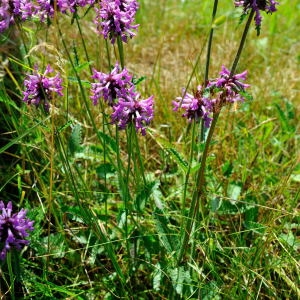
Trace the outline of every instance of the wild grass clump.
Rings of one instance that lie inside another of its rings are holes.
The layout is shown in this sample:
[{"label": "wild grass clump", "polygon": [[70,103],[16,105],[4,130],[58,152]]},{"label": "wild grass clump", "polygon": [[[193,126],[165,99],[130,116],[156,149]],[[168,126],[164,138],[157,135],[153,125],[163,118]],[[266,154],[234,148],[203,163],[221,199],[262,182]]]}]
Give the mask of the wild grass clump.
[{"label": "wild grass clump", "polygon": [[299,55],[297,51],[297,33],[299,5],[294,1],[199,1],[139,1],[131,0],[25,1],[5,1],[0,6],[1,57],[0,84],[1,133],[0,138],[0,267],[0,296],[4,299],[300,299],[299,278],[299,180],[300,172],[299,149]]}]

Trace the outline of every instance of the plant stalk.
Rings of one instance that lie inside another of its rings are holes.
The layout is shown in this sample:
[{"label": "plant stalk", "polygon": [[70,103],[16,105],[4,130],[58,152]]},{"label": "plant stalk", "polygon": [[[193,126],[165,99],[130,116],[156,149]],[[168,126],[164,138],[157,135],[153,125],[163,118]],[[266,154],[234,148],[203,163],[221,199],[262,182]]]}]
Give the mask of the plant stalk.
[{"label": "plant stalk", "polygon": [[[199,170],[197,174],[196,183],[196,189],[193,194],[189,214],[187,220],[183,238],[179,252],[177,260],[178,265],[181,263],[187,249],[187,245],[191,234],[192,229],[194,224],[198,209],[200,209],[201,215],[205,216],[206,212],[205,205],[203,196],[204,196],[205,173],[206,165],[206,160],[208,155],[208,151],[216,125],[219,115],[221,110],[213,114],[213,119],[208,135],[203,153]],[[231,70],[230,77],[234,75],[237,65],[241,56],[242,51],[244,47],[249,28],[255,12],[251,10],[246,24],[242,36],[239,47],[234,60]]]},{"label": "plant stalk", "polygon": [[[208,80],[209,71],[210,63],[211,52],[213,36],[214,32],[214,26],[213,26],[217,10],[218,4],[218,0],[215,0],[213,9],[212,16],[210,31],[207,48],[206,61],[205,71],[204,80],[204,86],[206,87]],[[204,142],[205,136],[205,131],[204,120],[202,120],[201,123],[201,129],[200,138],[201,142]]]}]

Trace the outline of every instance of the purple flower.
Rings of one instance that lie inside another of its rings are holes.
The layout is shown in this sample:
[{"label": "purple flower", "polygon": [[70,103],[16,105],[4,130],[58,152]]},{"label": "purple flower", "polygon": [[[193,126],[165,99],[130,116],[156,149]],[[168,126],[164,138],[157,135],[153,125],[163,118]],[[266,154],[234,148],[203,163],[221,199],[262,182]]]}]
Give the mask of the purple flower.
[{"label": "purple flower", "polygon": [[235,6],[238,7],[243,7],[243,14],[247,14],[250,9],[254,10],[255,14],[255,18],[254,16],[257,32],[259,34],[262,18],[260,10],[261,11],[265,11],[268,13],[272,13],[276,11],[277,10],[276,5],[280,4],[276,1],[272,0],[246,0],[242,1],[235,1]]},{"label": "purple flower", "polygon": [[0,6],[0,32],[2,32],[7,29],[10,25],[14,24],[16,20],[23,21],[30,18],[34,13],[36,9],[32,1],[28,0],[2,0]]},{"label": "purple flower", "polygon": [[143,100],[139,100],[140,95],[136,93],[134,98],[131,99],[127,98],[119,98],[118,103],[113,106],[114,111],[111,116],[113,123],[118,125],[119,129],[125,129],[128,124],[133,123],[135,127],[137,132],[140,131],[142,135],[146,135],[146,126],[150,124],[150,123],[153,118],[153,107],[154,103],[153,99],[154,97],[152,96],[147,99]]},{"label": "purple flower", "polygon": [[138,24],[134,25],[133,24],[136,12],[138,8],[138,4],[136,0],[101,0],[100,3],[100,8],[95,8],[97,16],[96,15],[95,23],[97,26],[99,32],[103,35],[105,39],[109,38],[111,41],[113,44],[119,35],[124,43],[128,41],[128,36],[131,38],[136,35],[132,30],[136,30],[139,25]]},{"label": "purple flower", "polygon": [[199,85],[194,95],[187,93],[185,89],[182,90],[182,97],[177,97],[175,101],[173,101],[174,109],[172,110],[177,111],[181,108],[185,110],[185,112],[182,116],[187,118],[190,122],[193,120],[198,121],[203,118],[204,123],[207,128],[209,127],[212,120],[210,116],[213,110],[213,103],[210,99],[205,96],[203,96],[204,92],[203,88]]},{"label": "purple flower", "polygon": [[22,208],[20,212],[12,214],[12,203],[8,202],[6,208],[3,202],[4,201],[0,201],[0,212],[2,209],[2,214],[0,214],[0,246],[1,244],[0,253],[0,259],[4,260],[8,251],[13,248],[20,250],[24,245],[28,245],[29,241],[24,239],[28,236],[28,231],[32,231],[34,222],[26,218],[27,211]]},{"label": "purple flower", "polygon": [[134,97],[133,91],[132,87],[134,87],[132,80],[132,76],[129,74],[127,69],[120,70],[119,64],[117,62],[114,68],[111,73],[107,74],[93,70],[93,74],[92,78],[99,82],[91,84],[92,88],[91,89],[91,94],[92,94],[91,98],[94,105],[98,105],[98,100],[102,97],[108,104],[109,106],[113,106],[117,98],[129,98]]},{"label": "purple flower", "polygon": [[2,32],[8,28],[10,24],[11,24],[14,22],[13,15],[11,12],[9,2],[10,1],[4,0],[1,2],[0,11],[0,32]]},{"label": "purple flower", "polygon": [[239,101],[243,101],[244,97],[240,94],[247,88],[251,86],[242,82],[242,81],[246,80],[247,71],[237,74],[230,76],[230,71],[226,67],[222,66],[222,69],[220,73],[220,77],[216,79],[209,81],[207,88],[210,89],[211,93],[217,93],[218,97],[215,101],[215,105],[219,105],[221,107],[227,103],[233,103]]},{"label": "purple flower", "polygon": [[49,17],[53,17],[55,12],[55,7],[58,11],[64,13],[70,12],[73,13],[75,12],[77,7],[83,7],[89,5],[93,5],[95,1],[96,0],[57,0],[56,2],[56,8],[53,0],[37,0],[37,1],[39,5],[38,9],[36,11],[36,15],[43,21]]},{"label": "purple flower", "polygon": [[46,112],[49,112],[50,106],[49,102],[52,98],[54,94],[58,94],[59,96],[63,96],[62,91],[62,80],[58,72],[54,77],[48,77],[49,72],[50,73],[54,71],[48,64],[45,71],[43,74],[38,73],[38,69],[36,66],[33,75],[27,75],[27,77],[24,81],[24,85],[26,89],[23,93],[24,95],[23,101],[28,104],[32,104],[38,107],[42,103],[44,108]]},{"label": "purple flower", "polygon": [[174,109],[175,112],[181,108],[185,110],[185,112],[182,116],[187,118],[190,121],[194,120],[198,121],[203,118],[204,124],[207,128],[210,127],[212,119],[211,115],[220,111],[222,107],[228,104],[244,100],[243,94],[245,89],[251,86],[242,82],[246,79],[247,71],[231,76],[229,70],[223,66],[219,77],[208,82],[206,88],[199,85],[194,95],[187,93],[185,89],[183,89],[182,96],[173,101]]}]

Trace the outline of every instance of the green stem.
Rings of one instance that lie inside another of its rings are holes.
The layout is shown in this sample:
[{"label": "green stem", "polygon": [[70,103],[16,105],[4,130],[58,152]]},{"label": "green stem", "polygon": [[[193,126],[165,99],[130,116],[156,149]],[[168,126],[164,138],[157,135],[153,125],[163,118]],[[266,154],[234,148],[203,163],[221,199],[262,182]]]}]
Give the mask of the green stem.
[{"label": "green stem", "polygon": [[132,123],[133,136],[134,144],[134,151],[135,157],[137,154],[137,161],[135,158],[135,161],[136,165],[138,161],[138,167],[137,167],[139,174],[138,174],[140,179],[141,176],[142,178],[144,186],[146,184],[146,180],[144,166],[142,156],[140,150],[139,144],[138,137],[137,133],[133,125]]},{"label": "green stem", "polygon": [[184,189],[183,193],[182,208],[182,215],[184,215],[184,211],[186,202],[187,189],[189,181],[190,172],[192,163],[194,150],[195,143],[195,139],[196,129],[195,131],[196,126],[196,122],[193,122],[192,127],[192,134],[191,138],[192,142],[190,150],[189,162],[187,171],[185,177]]},{"label": "green stem", "polygon": [[9,273],[10,281],[10,295],[12,300],[16,299],[15,298],[15,292],[14,287],[16,276],[14,274],[12,266],[11,252],[9,251],[8,250],[6,257],[7,264]]},{"label": "green stem", "polygon": [[84,50],[87,61],[89,64],[90,73],[93,74],[92,69],[90,62],[90,61],[87,49],[85,42],[85,40],[82,33],[81,27],[79,22],[78,17],[77,11],[75,11],[74,16],[76,21],[77,27],[79,31],[81,39],[81,40]]},{"label": "green stem", "polygon": [[120,36],[118,36],[117,39],[118,50],[119,52],[120,61],[122,69],[124,69],[125,63],[125,59],[124,52],[123,43]]},{"label": "green stem", "polygon": [[[217,10],[218,4],[218,0],[215,0],[212,14],[211,24],[210,31],[207,48],[206,62],[204,80],[204,84],[206,87],[208,80],[209,70],[211,53],[212,43],[214,31],[214,26],[213,26]],[[202,120],[201,123],[201,133],[200,138],[201,142],[204,142],[205,136],[205,129],[204,120]]]},{"label": "green stem", "polygon": [[[129,183],[130,181],[130,172],[131,168],[132,152],[132,128],[130,125],[128,129],[126,129],[127,145],[128,158],[127,161],[126,182]],[[128,236],[128,220],[127,220],[129,208],[128,210],[128,196],[127,196],[129,193],[128,188],[128,184],[126,184],[126,193],[124,197],[123,196],[125,215],[126,213],[125,220],[125,237],[127,248],[128,253],[130,256],[129,252],[130,250]]]},{"label": "green stem", "polygon": [[213,11],[212,16],[210,32],[208,42],[206,59],[206,63],[204,79],[204,84],[206,85],[208,78],[210,62],[211,52],[213,35],[214,33],[214,26],[213,26],[217,10],[218,4],[218,0],[215,0],[214,3]]},{"label": "green stem", "polygon": [[126,201],[127,197],[129,197],[129,192],[127,184],[127,182],[124,182],[123,173],[122,175],[122,170],[124,170],[122,163],[120,152],[120,146],[119,129],[116,124],[115,128],[116,144],[117,163],[118,175],[119,186],[121,194],[121,199],[123,199],[123,201]]},{"label": "green stem", "polygon": [[246,24],[242,36],[238,50],[236,55],[232,66],[231,69],[230,77],[232,77],[234,74],[236,70],[241,54],[244,47],[247,35],[253,18],[255,11],[252,9],[250,13]]},{"label": "green stem", "polygon": [[28,54],[28,49],[26,45],[23,31],[18,21],[16,24],[18,28],[18,30],[20,34],[23,45],[27,58],[28,64],[31,70],[33,68],[30,58],[30,56]]},{"label": "green stem", "polygon": [[[190,236],[197,212],[199,209],[200,200],[200,196],[203,194],[205,167],[208,154],[209,146],[212,139],[213,133],[218,119],[219,113],[215,113],[208,135],[203,153],[199,170],[197,174],[196,185],[196,189],[193,194],[190,208],[186,223],[185,230],[183,236],[183,238],[179,252],[177,261],[179,265],[180,264],[185,253],[187,248],[187,244]],[[205,206],[203,202],[201,202],[200,209],[202,215],[206,214],[204,213]]]},{"label": "green stem", "polygon": [[108,66],[111,67],[111,57],[110,53],[107,39],[105,39],[105,45],[107,56],[108,62]]},{"label": "green stem", "polygon": [[[96,133],[99,140],[102,144],[103,148],[105,143],[105,142],[101,136],[97,127],[94,119],[91,112],[86,96],[85,91],[78,73],[74,64],[67,46],[59,26],[58,21],[57,22],[59,35],[60,35],[62,43],[67,55],[69,61],[73,70],[79,86],[80,92],[82,96],[82,99],[84,103],[87,114],[91,122],[93,128]],[[108,153],[107,151],[107,155],[108,157]]]}]

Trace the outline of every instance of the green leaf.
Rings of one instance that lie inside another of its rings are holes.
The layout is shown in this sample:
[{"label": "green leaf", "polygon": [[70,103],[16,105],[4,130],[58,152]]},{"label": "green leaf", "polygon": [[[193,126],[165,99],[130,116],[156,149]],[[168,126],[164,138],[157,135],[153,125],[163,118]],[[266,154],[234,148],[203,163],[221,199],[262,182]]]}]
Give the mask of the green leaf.
[{"label": "green leaf", "polygon": [[81,125],[77,124],[72,128],[72,131],[70,135],[68,143],[71,154],[73,155],[77,152],[80,152],[81,148],[82,138],[82,129]]},{"label": "green leaf", "polygon": [[159,246],[159,242],[156,235],[142,235],[142,239],[145,246],[145,247],[150,254],[156,254],[158,253],[160,249]]},{"label": "green leaf", "polygon": [[292,123],[293,120],[294,122],[295,117],[294,108],[290,102],[286,100],[285,101],[285,109],[284,111],[278,103],[275,103],[274,105],[277,110],[278,116],[279,114],[279,119],[281,123],[282,129],[282,131],[287,133],[291,133],[295,132],[296,128],[295,127]]},{"label": "green leaf", "polygon": [[249,222],[245,222],[245,227],[250,230],[256,233],[260,234],[264,234],[266,229],[267,228],[263,225],[257,222],[247,221]]},{"label": "green leaf", "polygon": [[159,291],[160,289],[161,282],[163,273],[162,272],[161,267],[159,263],[158,262],[155,266],[155,269],[153,273],[153,288],[155,291]]},{"label": "green leaf", "polygon": [[258,206],[252,206],[254,207],[249,207],[249,209],[246,209],[245,214],[245,222],[256,222],[258,219]]},{"label": "green leaf", "polygon": [[220,296],[219,288],[218,287],[215,281],[211,281],[202,288],[201,287],[200,294],[200,299],[207,300],[218,300],[222,299]]},{"label": "green leaf", "polygon": [[137,210],[141,212],[142,212],[145,207],[147,201],[151,195],[155,186],[156,186],[156,181],[152,181],[150,182],[146,182],[146,184],[142,186],[142,187],[137,193],[135,200],[135,205]]},{"label": "green leaf", "polygon": [[[80,80],[80,82],[82,86],[90,88],[91,87],[91,83],[89,81],[85,80]],[[79,84],[78,81],[79,79],[78,78],[69,76],[68,78],[67,78],[69,82]]]},{"label": "green leaf", "polygon": [[87,62],[80,64],[78,64],[75,68],[77,72],[79,72],[84,69],[86,69],[94,62],[89,61],[91,62]]},{"label": "green leaf", "polygon": [[222,169],[223,176],[227,177],[231,177],[229,176],[231,175],[233,170],[233,166],[232,162],[228,161],[227,161],[223,164]]},{"label": "green leaf", "polygon": [[234,184],[230,184],[228,187],[227,194],[228,192],[228,196],[231,200],[236,201],[239,199],[240,195],[242,189],[240,185]]},{"label": "green leaf", "polygon": [[103,179],[108,178],[115,174],[116,172],[116,170],[112,163],[103,163],[96,168],[96,172],[99,177]]},{"label": "green leaf", "polygon": [[176,293],[182,296],[183,292],[183,288],[185,284],[190,284],[191,280],[190,274],[188,270],[185,270],[183,266],[178,267],[180,268],[169,269],[168,272],[170,275],[174,289],[176,290]]},{"label": "green leaf", "polygon": [[299,251],[300,247],[300,241],[297,241],[296,236],[295,238],[294,234],[290,231],[286,234],[283,233],[279,235],[279,240],[282,242],[286,243],[296,251]]},{"label": "green leaf", "polygon": [[162,201],[163,200],[163,196],[161,191],[159,187],[160,186],[160,182],[158,181],[156,181],[152,191],[152,195],[154,200],[154,202],[157,208],[162,210],[164,207],[164,205]]},{"label": "green leaf", "polygon": [[105,145],[110,147],[112,151],[113,150],[116,154],[117,150],[117,145],[115,139],[114,139],[110,136],[106,134],[101,131],[98,131],[98,135],[100,136],[102,140]]},{"label": "green leaf", "polygon": [[220,16],[214,20],[213,25],[212,23],[212,28],[215,28],[221,25],[226,22],[227,18],[227,16],[225,15],[221,15],[223,16]]},{"label": "green leaf", "polygon": [[166,148],[166,152],[167,151],[171,154],[173,158],[181,168],[184,172],[185,173],[187,173],[188,167],[188,163],[181,155],[176,149],[172,148]]},{"label": "green leaf", "polygon": [[146,79],[146,76],[141,76],[143,77],[136,78],[134,77],[132,81],[134,85],[138,85],[138,84]]},{"label": "green leaf", "polygon": [[165,216],[162,210],[156,208],[154,212],[155,223],[159,238],[163,246],[167,251],[170,254],[174,252],[177,248],[177,243],[174,239],[178,237],[169,229],[168,224],[170,223],[168,219]]},{"label": "green leaf", "polygon": [[222,202],[219,197],[214,197],[214,198],[210,200],[210,208],[212,212],[217,212],[220,207],[220,206]]}]

